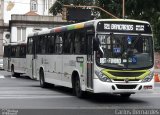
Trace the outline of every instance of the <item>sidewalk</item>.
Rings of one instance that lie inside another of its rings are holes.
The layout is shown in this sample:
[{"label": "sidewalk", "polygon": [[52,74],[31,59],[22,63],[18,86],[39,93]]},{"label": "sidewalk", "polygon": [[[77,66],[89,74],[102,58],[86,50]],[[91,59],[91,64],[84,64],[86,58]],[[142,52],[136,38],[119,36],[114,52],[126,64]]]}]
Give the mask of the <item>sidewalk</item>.
[{"label": "sidewalk", "polygon": [[160,74],[160,69],[154,69],[154,73],[156,73]]}]

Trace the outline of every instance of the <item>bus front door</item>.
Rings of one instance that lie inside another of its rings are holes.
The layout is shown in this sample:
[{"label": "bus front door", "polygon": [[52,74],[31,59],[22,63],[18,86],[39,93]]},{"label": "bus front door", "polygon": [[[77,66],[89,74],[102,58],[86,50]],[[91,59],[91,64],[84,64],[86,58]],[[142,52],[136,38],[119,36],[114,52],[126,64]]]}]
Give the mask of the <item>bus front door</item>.
[{"label": "bus front door", "polygon": [[90,34],[88,35],[87,36],[87,88],[92,89],[93,89],[93,40],[94,34]]},{"label": "bus front door", "polygon": [[37,77],[36,72],[36,55],[33,55],[32,64],[32,77],[33,79],[37,79],[37,78],[36,75]]},{"label": "bus front door", "polygon": [[37,59],[35,48],[35,40],[34,42],[32,38],[29,38],[28,42],[27,46],[28,44],[28,54],[26,56],[27,70],[27,72],[26,72],[28,76],[29,76],[33,79],[36,79],[36,57]]}]

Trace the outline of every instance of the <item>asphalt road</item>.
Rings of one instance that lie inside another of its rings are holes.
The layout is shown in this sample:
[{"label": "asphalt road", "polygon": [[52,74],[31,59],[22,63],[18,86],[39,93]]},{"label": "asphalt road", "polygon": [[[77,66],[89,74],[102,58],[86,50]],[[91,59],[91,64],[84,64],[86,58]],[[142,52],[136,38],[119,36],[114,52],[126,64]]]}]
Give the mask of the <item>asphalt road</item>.
[{"label": "asphalt road", "polygon": [[[48,88],[43,89],[39,85],[39,81],[32,80],[25,77],[19,78],[11,77],[9,72],[4,71],[0,71],[0,115],[10,115],[14,113],[14,115],[50,115],[57,115],[55,114],[64,115],[113,115],[127,115],[131,114],[136,115],[155,115],[153,114],[159,115],[160,113],[160,83],[156,83],[155,86],[155,91],[152,93],[139,93],[132,95],[130,99],[126,100],[124,100],[119,96],[104,94],[88,94],[86,98],[84,99],[80,99],[72,95],[72,91],[71,89],[58,86],[53,87],[52,85]],[[146,112],[148,113],[144,113],[144,111]]]}]

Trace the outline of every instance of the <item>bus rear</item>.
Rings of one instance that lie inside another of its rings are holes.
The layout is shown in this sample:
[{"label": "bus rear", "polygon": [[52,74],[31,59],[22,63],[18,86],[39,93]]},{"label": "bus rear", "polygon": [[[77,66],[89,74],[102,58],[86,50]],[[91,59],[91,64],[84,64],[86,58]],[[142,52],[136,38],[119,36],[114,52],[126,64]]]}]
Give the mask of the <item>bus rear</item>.
[{"label": "bus rear", "polygon": [[11,43],[9,44],[4,46],[4,55],[3,60],[4,70],[11,71],[13,77],[14,76],[19,77],[20,74],[22,74],[26,73],[26,43]]},{"label": "bus rear", "polygon": [[96,29],[97,32],[96,37],[96,43],[100,45],[96,45],[95,59],[94,68],[94,78],[93,82],[94,86],[94,93],[109,93],[120,94],[123,96],[129,97],[132,94],[142,91],[152,91],[154,87],[153,70],[154,61],[153,52],[153,40],[151,28],[150,24],[148,22],[131,20],[102,20],[97,22]]}]

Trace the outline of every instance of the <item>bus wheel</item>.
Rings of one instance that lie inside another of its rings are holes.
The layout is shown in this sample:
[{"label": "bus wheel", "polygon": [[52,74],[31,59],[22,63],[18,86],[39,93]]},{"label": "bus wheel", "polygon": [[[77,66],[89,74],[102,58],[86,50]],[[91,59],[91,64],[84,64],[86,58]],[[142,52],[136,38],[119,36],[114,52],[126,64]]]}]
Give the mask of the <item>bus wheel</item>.
[{"label": "bus wheel", "polygon": [[132,95],[130,94],[120,94],[121,97],[125,99],[130,99],[128,98]]},{"label": "bus wheel", "polygon": [[12,64],[11,69],[11,75],[15,77],[19,77],[21,75],[19,73],[15,73],[14,70],[14,66]]},{"label": "bus wheel", "polygon": [[45,89],[46,85],[44,77],[44,73],[41,69],[39,76],[40,76],[40,85],[43,89],[44,87]]},{"label": "bus wheel", "polygon": [[74,88],[75,92],[74,90],[76,96],[79,98],[83,98],[84,97],[84,93],[81,89],[80,81],[79,77],[76,77],[75,82]]}]

